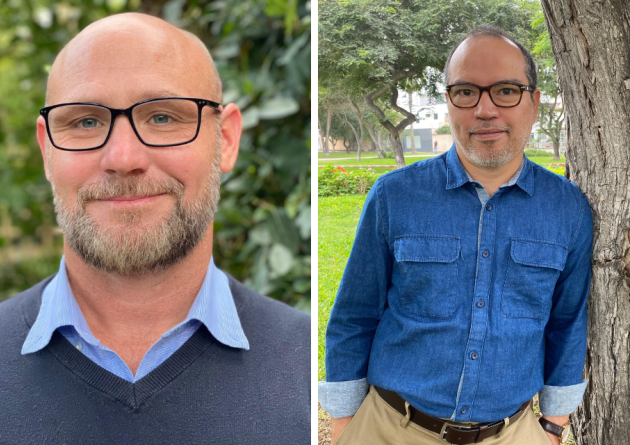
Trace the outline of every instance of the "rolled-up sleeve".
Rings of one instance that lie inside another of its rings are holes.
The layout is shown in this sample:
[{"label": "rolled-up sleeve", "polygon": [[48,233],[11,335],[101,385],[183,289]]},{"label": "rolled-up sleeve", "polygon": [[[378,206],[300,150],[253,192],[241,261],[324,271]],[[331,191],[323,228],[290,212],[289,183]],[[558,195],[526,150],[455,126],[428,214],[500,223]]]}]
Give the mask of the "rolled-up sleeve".
[{"label": "rolled-up sleeve", "polygon": [[582,194],[578,221],[573,234],[566,263],[555,287],[552,310],[545,331],[545,385],[540,392],[540,409],[543,414],[554,416],[568,415],[575,410],[581,401],[588,382],[581,380],[585,361],[587,336],[587,298],[589,293],[591,274],[591,258],[593,238],[593,224],[590,206]]},{"label": "rolled-up sleeve", "polygon": [[320,382],[320,404],[334,417],[342,417],[354,414],[367,393],[367,368],[374,334],[385,309],[392,265],[391,255],[386,236],[387,230],[387,212],[385,206],[381,179],[379,179],[369,193],[366,199],[349,259],[344,272],[327,327],[326,338],[326,382]]}]

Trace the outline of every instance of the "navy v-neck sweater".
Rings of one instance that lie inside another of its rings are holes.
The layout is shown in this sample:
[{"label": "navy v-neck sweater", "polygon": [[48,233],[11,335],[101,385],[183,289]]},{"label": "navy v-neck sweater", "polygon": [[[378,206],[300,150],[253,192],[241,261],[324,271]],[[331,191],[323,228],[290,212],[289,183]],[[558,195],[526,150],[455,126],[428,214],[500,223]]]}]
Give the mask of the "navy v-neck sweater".
[{"label": "navy v-neck sweater", "polygon": [[214,339],[204,325],[178,350],[161,365],[133,385],[98,366],[76,349],[56,331],[47,347],[35,353],[21,356],[21,348],[40,308],[42,291],[49,279],[0,304],[0,444],[292,444],[309,444],[310,440],[310,324],[308,316],[283,304],[253,292],[229,276],[229,283],[243,328],[250,344],[250,351],[231,348]]}]

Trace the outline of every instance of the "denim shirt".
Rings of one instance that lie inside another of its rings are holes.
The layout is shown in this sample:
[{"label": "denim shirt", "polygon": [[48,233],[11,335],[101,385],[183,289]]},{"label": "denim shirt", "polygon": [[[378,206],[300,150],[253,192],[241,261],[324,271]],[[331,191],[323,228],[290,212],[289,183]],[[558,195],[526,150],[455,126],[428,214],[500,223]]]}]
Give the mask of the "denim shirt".
[{"label": "denim shirt", "polygon": [[491,422],[512,415],[522,403],[540,392],[541,412],[550,415],[566,415],[579,406],[586,384],[581,378],[586,354],[587,300],[591,276],[592,218],[588,202],[576,185],[524,158],[518,178],[500,188],[492,197],[467,175],[453,146],[448,153],[384,175],[375,183],[366,200],[349,260],[331,313],[326,336],[326,382],[319,382],[319,403],[335,418],[354,414],[367,391],[368,383],[397,392],[414,407],[431,415],[460,422]]}]

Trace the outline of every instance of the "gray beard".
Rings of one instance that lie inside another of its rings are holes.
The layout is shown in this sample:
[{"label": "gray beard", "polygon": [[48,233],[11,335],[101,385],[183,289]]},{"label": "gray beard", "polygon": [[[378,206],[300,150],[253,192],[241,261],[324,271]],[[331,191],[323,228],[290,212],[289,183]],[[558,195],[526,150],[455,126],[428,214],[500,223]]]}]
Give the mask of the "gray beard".
[{"label": "gray beard", "polygon": [[481,147],[475,147],[470,140],[470,133],[480,129],[491,128],[494,126],[484,123],[473,127],[467,128],[466,131],[469,136],[468,144],[465,144],[458,140],[456,131],[452,127],[452,132],[453,138],[457,145],[462,150],[468,161],[477,167],[492,170],[496,169],[507,163],[520,153],[529,138],[529,133],[523,136],[521,141],[515,141],[521,147],[515,148],[510,138],[513,130],[510,126],[499,127],[508,132],[508,141],[505,146],[498,151],[492,150],[492,145],[496,142],[492,141],[483,142],[479,141],[484,145]]},{"label": "gray beard", "polygon": [[[202,188],[200,197],[189,203],[183,202],[184,186],[173,178],[156,180],[142,176],[123,178],[112,176],[105,181],[86,185],[79,189],[76,204],[70,209],[56,193],[53,183],[54,204],[59,225],[69,246],[87,263],[104,272],[124,276],[138,276],[165,270],[184,259],[204,237],[209,224],[213,220],[220,197],[220,147],[217,147],[216,156],[209,175]],[[128,210],[115,215],[120,224],[116,227],[100,227],[87,213],[86,204],[95,200],[119,196],[145,196],[164,193],[175,197],[176,201],[170,213],[162,221],[149,225],[138,223],[143,212],[136,210]]]},{"label": "gray beard", "polygon": [[[514,151],[513,145],[509,142],[499,151],[494,151],[488,150],[486,153],[475,148],[472,144],[467,145],[459,144],[469,161],[478,167],[488,169],[496,169],[510,161],[518,154],[519,150]],[[484,143],[484,145],[490,146],[492,143]]]}]

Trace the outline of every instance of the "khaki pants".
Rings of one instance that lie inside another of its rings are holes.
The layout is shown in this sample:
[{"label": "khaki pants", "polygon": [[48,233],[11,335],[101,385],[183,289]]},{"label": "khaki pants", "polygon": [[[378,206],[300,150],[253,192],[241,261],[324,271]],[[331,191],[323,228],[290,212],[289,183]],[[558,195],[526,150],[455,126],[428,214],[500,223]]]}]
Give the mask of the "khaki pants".
[{"label": "khaki pants", "polygon": [[[412,422],[408,422],[405,428],[400,425],[403,416],[383,400],[372,386],[368,395],[351,421],[341,434],[335,445],[443,445],[447,444],[440,439],[438,434],[423,428]],[[524,414],[515,422],[507,427],[500,433],[490,437],[483,441],[483,445],[549,445],[551,442],[537,420],[532,408],[527,408]]]}]

